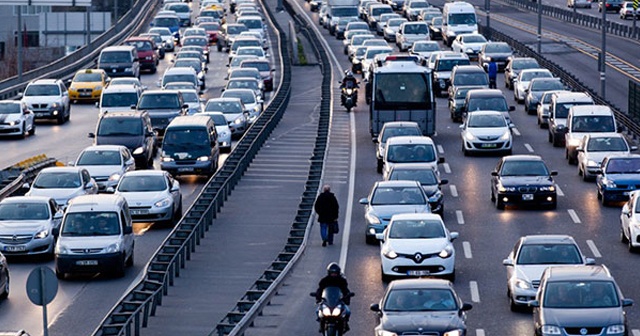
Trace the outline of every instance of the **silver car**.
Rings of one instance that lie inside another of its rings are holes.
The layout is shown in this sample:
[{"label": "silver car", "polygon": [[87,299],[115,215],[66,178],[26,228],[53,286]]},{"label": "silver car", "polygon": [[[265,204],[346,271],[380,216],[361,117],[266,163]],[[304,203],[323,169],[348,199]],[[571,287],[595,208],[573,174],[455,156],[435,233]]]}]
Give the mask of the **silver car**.
[{"label": "silver car", "polygon": [[510,125],[505,118],[502,112],[496,111],[474,111],[468,114],[462,125],[460,125],[462,142],[462,151],[465,156],[472,152],[497,152],[506,155],[511,155],[513,142]]},{"label": "silver car", "polygon": [[215,125],[217,135],[217,139],[221,152],[230,152],[232,143],[231,135],[231,131],[226,119],[225,115],[221,112],[203,112],[198,115],[206,115],[210,117],[213,121]]},{"label": "silver car", "polygon": [[604,158],[612,155],[623,154],[628,154],[638,148],[635,146],[629,146],[625,137],[619,133],[591,133],[584,136],[577,149],[578,151],[577,157],[578,165],[578,174],[581,175],[584,181],[595,179],[597,175],[601,172],[601,164]]},{"label": "silver car", "polygon": [[204,112],[222,112],[227,120],[232,136],[239,138],[246,130],[249,126],[248,119],[248,112],[246,112],[244,106],[239,98],[214,98],[208,100]]},{"label": "silver car", "polygon": [[97,183],[99,191],[105,191],[107,188],[116,186],[120,178],[124,173],[135,169],[135,160],[127,147],[114,145],[98,145],[85,148],[79,155],[76,160],[72,165],[86,168]]},{"label": "silver car", "polygon": [[25,196],[46,196],[51,197],[56,200],[57,205],[63,209],[66,208],[70,200],[77,196],[91,194],[97,194],[98,190],[98,186],[86,168],[82,167],[50,167],[44,169],[39,172],[32,184],[26,183],[22,186],[29,189]]},{"label": "silver car", "polygon": [[115,190],[110,189],[114,194],[123,196],[127,201],[133,222],[156,222],[175,223],[181,218],[182,212],[182,194],[180,188],[180,183],[171,176],[168,172],[160,170],[142,170],[128,172],[123,175]]},{"label": "silver car", "polygon": [[37,196],[17,196],[3,199],[0,203],[0,251],[7,255],[34,255],[45,254],[49,256],[53,256],[55,239],[52,230],[59,227],[63,214],[62,210],[59,209],[54,199],[49,197]]},{"label": "silver car", "polygon": [[239,98],[242,102],[245,108],[245,111],[249,113],[248,120],[250,124],[254,122],[259,116],[263,110],[263,100],[256,96],[255,92],[251,89],[229,89],[222,92],[221,98]]},{"label": "silver car", "polygon": [[552,266],[573,265],[592,265],[596,263],[593,259],[584,257],[573,237],[566,235],[532,235],[521,237],[517,242],[507,258],[503,260],[503,264],[507,269],[507,288],[511,311],[515,311],[527,306],[529,301],[535,300],[543,271],[548,267]]}]

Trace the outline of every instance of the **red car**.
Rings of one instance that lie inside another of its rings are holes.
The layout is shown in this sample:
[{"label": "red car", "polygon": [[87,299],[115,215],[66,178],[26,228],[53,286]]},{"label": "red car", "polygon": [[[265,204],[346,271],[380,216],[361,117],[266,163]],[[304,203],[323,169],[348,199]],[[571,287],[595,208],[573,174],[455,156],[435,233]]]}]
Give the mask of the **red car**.
[{"label": "red car", "polygon": [[159,61],[158,48],[153,40],[149,37],[128,37],[123,43],[123,45],[128,45],[137,47],[138,58],[140,65],[141,70],[145,69],[150,71],[152,73],[156,72]]},{"label": "red car", "polygon": [[201,28],[205,29],[209,37],[209,43],[217,43],[219,30],[220,30],[220,24],[215,22],[203,22],[198,25],[199,28]]}]

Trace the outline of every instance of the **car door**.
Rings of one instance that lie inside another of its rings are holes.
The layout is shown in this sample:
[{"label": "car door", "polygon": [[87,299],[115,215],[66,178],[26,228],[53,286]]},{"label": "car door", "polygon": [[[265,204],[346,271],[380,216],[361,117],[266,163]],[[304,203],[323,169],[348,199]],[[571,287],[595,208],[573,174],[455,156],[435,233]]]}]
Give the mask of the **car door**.
[{"label": "car door", "polygon": [[129,171],[133,171],[135,168],[135,161],[132,156],[130,152],[127,148],[122,148],[120,151],[123,164],[123,173]]},{"label": "car door", "polygon": [[59,81],[58,85],[61,93],[62,94],[61,101],[62,99],[62,104],[67,112],[67,115],[71,116],[70,115],[70,101],[68,92],[66,87],[62,81]]},{"label": "car door", "polygon": [[25,130],[22,131],[33,129],[34,126],[35,128],[34,121],[34,113],[30,110],[29,110],[27,105],[23,103],[21,103],[22,108],[22,112],[25,123]]},{"label": "car door", "polygon": [[82,182],[84,190],[84,194],[97,194],[98,188],[97,184],[91,177],[87,169],[82,169],[80,173],[81,173]]},{"label": "car door", "polygon": [[628,201],[623,205],[621,212],[621,224],[623,232],[623,235],[627,235],[627,237],[630,237],[630,229],[629,231],[630,222],[633,221],[635,204],[638,197],[636,193],[632,193]]},{"label": "car door", "polygon": [[173,199],[174,204],[180,205],[182,200],[179,182],[172,177],[169,173],[165,173],[165,177],[171,196]]},{"label": "car door", "polygon": [[125,252],[127,258],[133,255],[134,245],[134,233],[129,233],[125,234],[125,228],[127,227],[132,228],[132,222],[130,213],[127,202],[124,202],[120,213],[121,231],[123,235],[123,240]]},{"label": "car door", "polygon": [[[518,255],[518,253],[522,243],[522,239],[519,239],[514,246],[507,259],[511,261],[511,265],[506,266],[507,276],[507,282],[511,281],[510,280],[513,276]],[[506,284],[509,286],[509,283]]]}]

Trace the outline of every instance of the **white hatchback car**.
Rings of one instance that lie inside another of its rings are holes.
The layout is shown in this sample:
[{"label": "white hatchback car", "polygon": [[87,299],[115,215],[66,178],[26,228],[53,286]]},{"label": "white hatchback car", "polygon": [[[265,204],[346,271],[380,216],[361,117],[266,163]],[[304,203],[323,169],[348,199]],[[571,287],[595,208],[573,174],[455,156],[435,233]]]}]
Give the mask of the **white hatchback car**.
[{"label": "white hatchback car", "polygon": [[462,141],[462,151],[465,156],[472,152],[495,152],[504,153],[504,155],[511,155],[512,151],[512,141],[511,126],[505,118],[502,112],[496,111],[473,111],[468,114],[462,125],[460,124]]},{"label": "white hatchback car", "polygon": [[430,137],[422,136],[402,136],[389,138],[387,142],[383,164],[383,178],[387,179],[392,168],[396,165],[408,163],[422,163],[431,164],[436,170],[439,163],[444,163],[444,158],[439,157],[435,144]]},{"label": "white hatchback car", "polygon": [[640,199],[640,190],[637,190],[630,193],[629,199],[622,208],[620,218],[621,227],[620,232],[620,241],[627,244],[630,252],[637,252],[640,248],[640,209],[637,201]]},{"label": "white hatchback car", "polygon": [[221,152],[230,152],[232,143],[231,135],[232,133],[229,126],[228,122],[224,113],[220,112],[203,112],[198,115],[206,115],[210,117],[213,121],[215,125],[217,135],[217,139]]},{"label": "white hatchback car", "polygon": [[36,130],[36,126],[34,122],[34,113],[30,110],[28,108],[26,104],[20,101],[8,100],[0,101],[0,120],[3,120],[0,124],[0,134],[4,136],[18,136],[24,138],[27,134],[34,135]]},{"label": "white hatchback car", "polygon": [[636,150],[637,146],[630,146],[624,136],[619,133],[589,133],[582,138],[577,149],[578,174],[582,176],[585,181],[590,180],[595,178],[601,170],[601,164],[604,158],[612,155],[625,154],[630,154],[630,152]]},{"label": "white hatchback car", "polygon": [[25,196],[45,196],[52,197],[60,208],[65,209],[72,198],[82,195],[93,194],[97,194],[98,190],[98,186],[86,168],[82,167],[50,167],[44,169],[39,172],[32,184],[25,183],[22,188],[30,188]]},{"label": "white hatchback car", "polygon": [[78,156],[75,162],[69,164],[71,165],[86,168],[97,183],[99,191],[105,191],[107,188],[116,186],[120,178],[124,173],[135,169],[135,160],[127,147],[114,145],[97,145],[85,148]]},{"label": "white hatchback car", "polygon": [[521,70],[518,76],[514,81],[514,99],[519,103],[523,103],[527,93],[526,91],[529,86],[531,80],[535,78],[552,78],[553,74],[549,70],[545,69],[525,69]]},{"label": "white hatchback car", "polygon": [[451,281],[455,281],[455,250],[452,243],[458,236],[458,232],[449,232],[440,216],[436,214],[420,213],[407,213],[392,216],[390,223],[382,233],[376,234],[376,238],[382,241],[380,252],[382,267],[382,274],[383,281],[388,281],[391,277],[408,276],[442,276],[447,278]]}]

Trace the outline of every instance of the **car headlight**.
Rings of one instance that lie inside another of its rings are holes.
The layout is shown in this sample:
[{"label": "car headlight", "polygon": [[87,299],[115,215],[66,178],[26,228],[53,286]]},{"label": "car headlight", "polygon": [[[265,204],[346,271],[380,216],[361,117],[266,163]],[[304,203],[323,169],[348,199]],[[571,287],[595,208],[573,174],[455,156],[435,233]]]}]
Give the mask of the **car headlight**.
[{"label": "car headlight", "polygon": [[446,332],[445,332],[443,336],[459,336],[463,335],[463,331],[458,329],[454,330],[453,330]]},{"label": "car headlight", "polygon": [[622,324],[618,324],[620,325],[612,325],[607,328],[607,334],[620,334],[625,332],[625,326]]},{"label": "car headlight", "polygon": [[42,239],[46,238],[49,234],[49,230],[45,229],[45,230],[40,231],[34,235],[34,238],[37,239]]},{"label": "car headlight", "polygon": [[472,141],[476,139],[476,137],[472,134],[470,132],[466,132],[465,134],[465,138],[470,141]]},{"label": "car headlight", "polygon": [[137,148],[133,151],[133,155],[138,155],[143,154],[144,150],[144,148],[143,147],[139,147]]},{"label": "car headlight", "polygon": [[209,156],[201,156],[197,158],[197,161],[202,161],[200,162],[209,161],[211,158]]},{"label": "car headlight", "polygon": [[453,253],[453,249],[450,244],[449,246],[448,244],[438,255],[439,257],[444,259],[447,258],[451,257]]},{"label": "car headlight", "polygon": [[154,203],[154,206],[160,208],[166,207],[171,204],[171,198],[167,197],[168,198],[164,198]]},{"label": "car headlight", "polygon": [[504,133],[500,138],[501,140],[505,140],[505,141],[510,139],[511,137],[510,131],[509,133],[508,131]]},{"label": "car headlight", "polygon": [[379,330],[377,333],[377,336],[398,336],[398,334],[397,333],[383,330]]},{"label": "car headlight", "polygon": [[219,137],[223,138],[228,136],[229,135],[228,132],[224,131],[226,132],[221,132],[219,133]]},{"label": "car headlight", "polygon": [[600,165],[601,164],[593,160],[588,160],[587,162],[587,166],[594,167],[596,167]]},{"label": "car headlight", "polygon": [[237,125],[244,123],[244,119],[242,116],[237,118],[232,122]]},{"label": "car headlight", "polygon": [[472,53],[475,51],[471,48],[466,48],[465,51],[467,53]]},{"label": "car headlight", "polygon": [[58,243],[55,247],[55,254],[60,255],[69,254],[69,250],[66,246],[66,245]]},{"label": "car headlight", "polygon": [[579,146],[580,142],[581,142],[580,139],[576,138],[570,138],[568,142],[568,146],[575,147]]},{"label": "car headlight", "polygon": [[370,213],[367,213],[365,216],[366,219],[369,224],[376,225],[381,223],[379,218],[376,216]]},{"label": "car headlight", "polygon": [[433,195],[429,196],[429,202],[435,202],[442,198],[442,192],[439,190],[437,190]]},{"label": "car headlight", "polygon": [[515,192],[516,188],[514,187],[506,187],[502,185],[499,185],[498,187],[498,191],[501,192]]},{"label": "car headlight", "polygon": [[163,156],[162,158],[161,156],[161,160],[164,162],[171,162],[175,161],[174,158],[168,157]]},{"label": "car headlight", "polygon": [[12,121],[7,124],[10,126],[14,126],[18,124],[18,121]]},{"label": "car headlight", "polygon": [[60,103],[56,102],[55,102],[50,106],[55,109],[56,108],[60,107]]},{"label": "car headlight", "polygon": [[541,329],[542,333],[545,335],[561,335],[561,331],[559,327],[552,325],[543,325]]},{"label": "car headlight", "polygon": [[482,59],[489,62],[491,61],[491,57],[486,55],[484,55],[483,54]]},{"label": "car headlight", "polygon": [[123,70],[129,72],[134,70],[133,69],[132,67],[131,67],[127,68],[126,68]]},{"label": "car headlight", "polygon": [[543,187],[539,187],[539,190],[544,192],[548,191],[553,192],[555,191],[555,186],[541,186]]},{"label": "car headlight", "polygon": [[145,60],[151,60],[154,58],[151,56],[147,56],[146,55]]},{"label": "car headlight", "polygon": [[100,85],[98,85],[94,87],[94,91],[100,91],[102,90],[102,86]]},{"label": "car headlight", "polygon": [[616,183],[612,180],[606,179],[606,177],[603,181],[604,185],[608,188],[615,188],[617,187]]},{"label": "car headlight", "polygon": [[532,288],[531,284],[527,281],[519,279],[517,279],[515,284],[517,288],[524,289],[530,289]]},{"label": "car headlight", "polygon": [[115,243],[110,245],[105,249],[105,253],[115,253],[120,252],[120,245],[119,243]]},{"label": "car headlight", "polygon": [[385,247],[381,252],[385,257],[390,259],[394,259],[398,257],[397,253],[388,247]]},{"label": "car headlight", "polygon": [[260,106],[257,105],[252,109],[256,112],[260,112]]},{"label": "car headlight", "polygon": [[110,175],[108,179],[108,181],[118,181],[120,179],[121,175],[119,173],[115,173],[111,175]]}]

